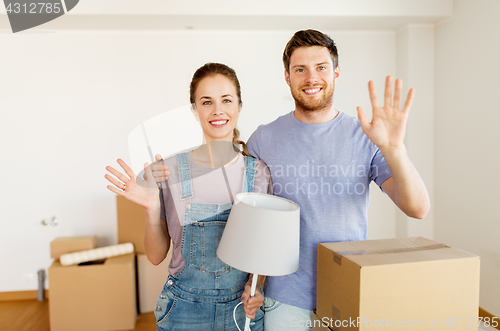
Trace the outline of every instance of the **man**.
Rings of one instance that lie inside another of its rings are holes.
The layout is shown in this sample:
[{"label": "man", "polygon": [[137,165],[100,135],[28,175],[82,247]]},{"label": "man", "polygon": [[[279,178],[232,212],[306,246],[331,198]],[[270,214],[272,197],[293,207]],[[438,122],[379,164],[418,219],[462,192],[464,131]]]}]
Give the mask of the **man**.
[{"label": "man", "polygon": [[427,191],[418,173],[411,163],[403,143],[407,119],[414,93],[411,88],[401,112],[400,109],[402,82],[396,79],[394,99],[392,95],[392,78],[387,76],[383,107],[379,104],[372,81],[368,84],[373,111],[372,122],[368,121],[363,109],[358,107],[358,120],[336,110],[333,101],[334,88],[340,74],[337,50],[332,39],[318,30],[297,31],[287,45],[284,52],[285,79],[295,101],[295,110],[266,125],[261,125],[248,140],[247,147],[250,154],[264,161],[270,167],[273,184],[274,194],[295,201],[301,209],[300,263],[299,270],[291,275],[267,278],[265,286],[265,330],[309,330],[306,324],[316,306],[316,258],[317,244],[323,242],[365,240],[367,236],[367,212],[369,197],[368,185],[373,179],[406,215],[416,218],[424,218],[430,207]]}]

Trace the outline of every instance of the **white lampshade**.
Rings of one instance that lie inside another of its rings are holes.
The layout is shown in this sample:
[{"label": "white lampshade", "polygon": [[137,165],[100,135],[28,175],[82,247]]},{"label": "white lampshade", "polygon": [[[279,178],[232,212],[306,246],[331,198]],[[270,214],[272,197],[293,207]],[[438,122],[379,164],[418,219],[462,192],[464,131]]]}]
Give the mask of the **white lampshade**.
[{"label": "white lampshade", "polygon": [[235,268],[250,273],[274,276],[285,275],[293,273],[299,268],[299,242],[300,220],[300,209],[298,205],[289,200],[272,195],[256,193],[238,193],[236,197],[217,251],[217,255],[222,261]]}]

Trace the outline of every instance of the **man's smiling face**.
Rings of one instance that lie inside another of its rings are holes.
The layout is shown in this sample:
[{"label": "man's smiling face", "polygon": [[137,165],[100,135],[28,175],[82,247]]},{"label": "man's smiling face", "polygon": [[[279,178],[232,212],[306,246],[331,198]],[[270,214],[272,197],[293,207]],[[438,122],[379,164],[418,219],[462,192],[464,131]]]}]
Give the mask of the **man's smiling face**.
[{"label": "man's smiling face", "polygon": [[303,111],[310,111],[325,110],[329,108],[333,105],[333,94],[336,80],[338,79],[340,72],[340,67],[334,68],[333,61],[330,52],[326,47],[318,46],[308,46],[306,47],[300,47],[294,50],[290,58],[289,72],[285,71],[285,78],[291,90],[292,95],[295,100],[296,106],[296,110]]}]

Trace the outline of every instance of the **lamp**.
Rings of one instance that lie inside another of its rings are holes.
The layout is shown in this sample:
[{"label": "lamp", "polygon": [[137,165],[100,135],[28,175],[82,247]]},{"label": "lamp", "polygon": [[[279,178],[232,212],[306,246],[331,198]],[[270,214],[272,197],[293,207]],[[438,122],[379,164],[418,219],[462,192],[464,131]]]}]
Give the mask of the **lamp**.
[{"label": "lamp", "polygon": [[[225,263],[237,269],[253,274],[251,296],[254,296],[258,275],[280,276],[293,273],[299,268],[299,243],[300,221],[300,207],[292,201],[272,195],[257,193],[241,193],[237,194],[217,251],[217,256]],[[246,318],[245,331],[250,330],[249,325],[250,319]]]}]

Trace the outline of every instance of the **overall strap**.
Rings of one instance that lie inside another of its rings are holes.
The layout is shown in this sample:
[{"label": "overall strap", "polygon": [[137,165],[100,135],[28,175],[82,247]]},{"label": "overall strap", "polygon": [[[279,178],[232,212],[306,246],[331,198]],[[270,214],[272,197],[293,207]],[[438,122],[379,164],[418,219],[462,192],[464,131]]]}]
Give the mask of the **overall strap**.
[{"label": "overall strap", "polygon": [[243,187],[242,192],[252,192],[254,191],[254,187],[256,168],[256,159],[252,157],[244,156],[245,160],[245,164],[243,182]]},{"label": "overall strap", "polygon": [[193,185],[192,184],[191,172],[189,162],[186,153],[181,153],[176,155],[179,172],[180,183],[181,189],[181,194],[180,199],[182,200],[194,197]]}]

